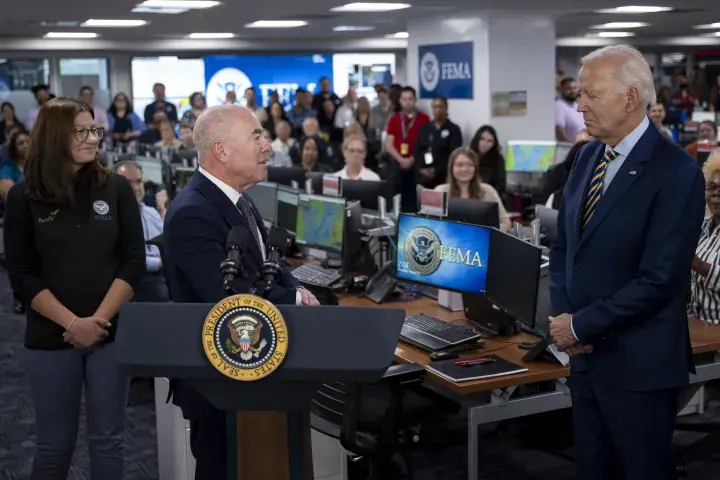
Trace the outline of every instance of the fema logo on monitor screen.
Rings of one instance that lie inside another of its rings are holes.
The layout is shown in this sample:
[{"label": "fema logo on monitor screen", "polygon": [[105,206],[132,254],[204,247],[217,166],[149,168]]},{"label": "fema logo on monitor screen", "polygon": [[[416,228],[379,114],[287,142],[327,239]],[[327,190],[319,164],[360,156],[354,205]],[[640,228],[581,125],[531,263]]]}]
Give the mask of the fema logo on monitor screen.
[{"label": "fema logo on monitor screen", "polygon": [[252,82],[246,74],[240,70],[235,68],[223,68],[215,73],[208,82],[206,92],[208,106],[221,105],[225,103],[227,94],[232,91],[236,93],[238,100],[242,99],[245,89],[252,86]]},{"label": "fema logo on monitor screen", "polygon": [[440,64],[436,55],[431,52],[427,52],[422,58],[420,62],[421,68],[420,67],[421,76],[420,80],[423,88],[428,91],[434,91],[438,85],[440,78]]},{"label": "fema logo on monitor screen", "polygon": [[424,227],[419,227],[412,230],[407,236],[404,247],[405,255],[408,266],[413,272],[423,275],[430,275],[438,269],[442,261],[441,254],[441,243],[440,239],[436,233],[428,228]]}]

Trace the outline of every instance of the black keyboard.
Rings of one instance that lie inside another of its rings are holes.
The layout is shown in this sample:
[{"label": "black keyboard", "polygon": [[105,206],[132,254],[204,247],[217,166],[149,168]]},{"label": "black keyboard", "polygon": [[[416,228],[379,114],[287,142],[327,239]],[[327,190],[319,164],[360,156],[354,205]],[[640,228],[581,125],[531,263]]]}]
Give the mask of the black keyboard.
[{"label": "black keyboard", "polygon": [[418,314],[407,317],[404,322],[401,334],[401,340],[428,351],[438,351],[453,346],[473,341],[479,338],[481,334],[470,328],[445,322],[435,317],[423,314]]},{"label": "black keyboard", "polygon": [[293,277],[301,283],[321,287],[329,287],[343,279],[342,275],[337,270],[328,269],[318,266],[309,264],[305,264],[293,270],[292,273]]}]

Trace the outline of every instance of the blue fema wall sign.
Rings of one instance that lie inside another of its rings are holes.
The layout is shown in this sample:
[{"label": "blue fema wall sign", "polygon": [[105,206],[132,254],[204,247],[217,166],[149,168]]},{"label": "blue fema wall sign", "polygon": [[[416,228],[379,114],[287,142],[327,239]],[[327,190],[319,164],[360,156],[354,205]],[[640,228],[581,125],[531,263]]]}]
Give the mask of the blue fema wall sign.
[{"label": "blue fema wall sign", "polygon": [[473,99],[473,77],[474,73],[473,42],[454,43],[418,46],[419,70],[420,98],[430,99],[440,94],[450,99]]}]

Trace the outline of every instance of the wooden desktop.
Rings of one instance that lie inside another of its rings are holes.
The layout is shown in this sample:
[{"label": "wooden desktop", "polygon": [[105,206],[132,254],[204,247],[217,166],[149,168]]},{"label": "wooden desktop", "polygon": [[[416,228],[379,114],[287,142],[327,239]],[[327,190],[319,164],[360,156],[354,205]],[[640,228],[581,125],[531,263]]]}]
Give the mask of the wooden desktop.
[{"label": "wooden desktop", "polygon": [[[504,359],[529,369],[523,373],[461,383],[455,383],[429,372],[429,378],[458,394],[469,394],[520,385],[569,377],[569,367],[549,362],[523,362],[522,357],[528,352],[518,347],[518,342],[534,342],[537,338],[524,333],[494,338],[485,338],[485,346],[482,350],[468,352],[463,355],[475,355],[479,353],[493,353]],[[406,302],[390,302],[379,305],[366,298],[353,294],[345,294],[340,297],[340,305],[364,307],[391,308],[403,308],[407,316],[422,313],[436,317],[442,320],[462,325],[467,323],[463,312],[451,312],[439,306],[436,300],[426,297]],[[693,353],[698,354],[720,350],[720,326],[690,318],[689,323]],[[397,362],[414,362],[424,366],[429,362],[428,353],[411,345],[399,342],[394,356]]]}]

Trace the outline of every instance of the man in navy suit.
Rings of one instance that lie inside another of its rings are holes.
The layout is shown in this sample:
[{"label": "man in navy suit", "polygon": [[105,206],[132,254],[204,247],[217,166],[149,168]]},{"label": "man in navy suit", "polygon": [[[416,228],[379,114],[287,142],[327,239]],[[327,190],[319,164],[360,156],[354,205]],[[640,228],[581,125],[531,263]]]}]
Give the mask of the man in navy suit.
[{"label": "man in navy suit", "polygon": [[704,215],[704,182],[699,166],[682,148],[665,138],[646,118],[646,109],[656,101],[651,69],[638,51],[628,45],[605,47],[585,57],[581,65],[579,110],[583,114],[588,133],[597,139],[581,149],[569,178],[559,212],[557,236],[550,260],[551,334],[557,346],[571,355],[571,387],[579,477],[588,480],[664,480],[676,478],[671,442],[678,405],[678,389],[687,384],[693,368],[685,304],[687,282]]},{"label": "man in navy suit", "polygon": [[[165,269],[173,301],[189,303],[216,303],[226,297],[219,265],[227,258],[226,241],[232,226],[245,226],[251,234],[242,259],[244,278],[237,278],[233,286],[240,293],[251,293],[252,280],[265,260],[266,231],[260,214],[250,198],[242,193],[248,188],[265,179],[267,174],[267,161],[271,147],[256,116],[248,108],[232,105],[225,105],[208,109],[199,116],[194,126],[194,142],[198,151],[200,165],[190,181],[172,202],[166,215],[164,230]],[[197,392],[180,381],[173,381],[173,402],[182,408],[184,417],[191,422],[191,449],[196,461],[195,480],[220,480],[226,478],[226,415],[208,402]],[[266,297],[274,304],[318,305],[317,299],[302,287],[285,268],[279,285],[272,288]]]}]

